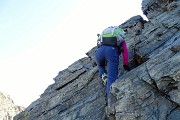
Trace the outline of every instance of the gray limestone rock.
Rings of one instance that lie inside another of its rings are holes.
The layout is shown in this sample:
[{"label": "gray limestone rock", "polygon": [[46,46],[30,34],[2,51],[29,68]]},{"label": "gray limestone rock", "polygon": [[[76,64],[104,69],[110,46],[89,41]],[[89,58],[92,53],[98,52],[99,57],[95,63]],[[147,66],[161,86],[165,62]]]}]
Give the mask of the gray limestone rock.
[{"label": "gray limestone rock", "polygon": [[180,118],[180,62],[180,13],[180,0],[142,0],[142,10],[149,20],[146,21],[139,15],[133,17],[118,26],[123,28],[126,32],[128,49],[129,49],[129,62],[131,70],[128,72],[124,71],[122,64],[122,56],[120,56],[119,74],[119,78],[112,84],[111,89],[112,97],[108,98],[111,100],[111,105],[106,110],[105,92],[105,88],[103,85],[102,81],[99,77],[98,69],[95,62],[94,55],[97,47],[96,46],[86,53],[87,57],[79,59],[64,70],[59,72],[57,76],[54,79],[54,84],[49,85],[39,98],[26,108],[27,109],[14,117],[14,120],[90,120],[104,120],[109,114],[113,119],[120,120],[179,120]]},{"label": "gray limestone rock", "polygon": [[15,105],[13,101],[10,97],[10,96],[4,93],[0,92],[0,120],[13,120],[13,117],[24,110],[24,108],[20,106]]}]

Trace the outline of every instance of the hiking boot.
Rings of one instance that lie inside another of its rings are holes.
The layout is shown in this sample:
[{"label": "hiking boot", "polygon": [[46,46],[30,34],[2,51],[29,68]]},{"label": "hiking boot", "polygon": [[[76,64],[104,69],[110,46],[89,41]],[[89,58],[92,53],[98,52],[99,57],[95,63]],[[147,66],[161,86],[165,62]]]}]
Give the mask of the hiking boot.
[{"label": "hiking boot", "polygon": [[105,120],[116,120],[115,115],[116,114],[111,113],[111,109],[110,106],[106,106],[105,109]]},{"label": "hiking boot", "polygon": [[114,114],[110,114],[109,116],[109,120],[116,120],[116,118]]},{"label": "hiking boot", "polygon": [[102,77],[101,77],[103,81],[103,85],[106,86],[107,80],[107,74],[106,73],[102,74]]},{"label": "hiking boot", "polygon": [[113,104],[117,102],[117,100],[116,96],[111,93],[109,93],[108,98],[108,106],[111,106],[111,108]]}]

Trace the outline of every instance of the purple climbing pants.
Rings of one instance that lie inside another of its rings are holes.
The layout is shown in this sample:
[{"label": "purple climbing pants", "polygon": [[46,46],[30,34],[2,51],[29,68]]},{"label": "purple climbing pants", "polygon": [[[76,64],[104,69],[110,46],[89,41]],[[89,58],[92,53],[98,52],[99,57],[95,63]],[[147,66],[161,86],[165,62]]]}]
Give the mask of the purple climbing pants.
[{"label": "purple climbing pants", "polygon": [[[95,55],[96,62],[98,66],[100,77],[101,77],[103,73],[107,73],[107,79],[106,94],[106,98],[108,98],[108,94],[110,93],[110,87],[113,82],[115,82],[115,81],[118,77],[118,70],[119,60],[119,56],[117,51],[115,47],[113,46],[103,45],[99,47],[96,52]],[[106,64],[107,66],[107,72],[106,69]]]}]

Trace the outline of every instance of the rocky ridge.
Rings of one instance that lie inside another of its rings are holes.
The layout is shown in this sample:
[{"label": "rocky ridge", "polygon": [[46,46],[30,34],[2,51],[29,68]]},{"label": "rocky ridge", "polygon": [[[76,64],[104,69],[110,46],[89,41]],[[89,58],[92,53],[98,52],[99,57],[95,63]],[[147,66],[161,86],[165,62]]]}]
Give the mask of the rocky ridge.
[{"label": "rocky ridge", "polygon": [[0,120],[13,120],[13,117],[24,110],[24,108],[19,106],[15,105],[13,101],[10,97],[10,96],[4,93],[0,92]]},{"label": "rocky ridge", "polygon": [[[110,107],[106,107],[105,102],[105,88],[98,76],[98,70],[94,58],[94,54],[96,47],[92,48],[87,54],[87,56],[76,61],[64,70],[60,71],[54,79],[55,83],[49,86],[39,98],[26,108],[26,110],[17,115],[13,120],[93,120],[101,120],[105,119],[105,108],[109,109],[107,115],[111,115],[115,120],[179,120],[180,118],[180,50],[180,0],[142,0],[142,11],[147,16],[148,21],[144,20],[141,16],[138,15],[131,18],[120,25],[126,32],[127,38],[127,43],[129,50],[129,55],[131,71],[127,72],[123,70],[122,64],[119,67],[120,70],[119,75],[119,79],[111,86],[111,98],[110,96],[111,103]],[[122,63],[122,57],[121,57],[119,62]]]}]

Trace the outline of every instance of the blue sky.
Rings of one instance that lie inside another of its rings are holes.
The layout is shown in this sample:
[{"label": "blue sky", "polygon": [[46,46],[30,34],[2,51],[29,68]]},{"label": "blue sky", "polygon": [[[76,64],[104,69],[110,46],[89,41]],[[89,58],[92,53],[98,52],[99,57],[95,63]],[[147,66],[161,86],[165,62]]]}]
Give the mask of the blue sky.
[{"label": "blue sky", "polygon": [[[72,2],[70,5],[68,0],[66,1],[57,0],[57,2],[52,2],[49,0],[44,2],[41,0],[34,1],[22,0],[14,0],[16,1],[10,0],[2,1],[1,0],[0,7],[0,30],[1,30],[0,34],[1,38],[0,51],[3,56],[0,57],[8,57],[12,55],[17,54],[23,50],[26,50],[38,43],[42,41],[41,40],[40,38],[54,26],[55,26],[58,21],[62,21],[68,13],[68,11],[72,10],[74,8],[70,8],[72,4],[76,4]],[[62,12],[65,11],[67,12]]]},{"label": "blue sky", "polygon": [[137,15],[142,15],[141,6],[142,1],[128,0],[121,1],[119,0],[0,0],[0,73],[0,91],[6,92],[14,100],[15,104],[26,107],[32,102],[38,98],[50,84],[54,83],[53,79],[58,73],[60,71],[64,69],[77,60],[85,56],[86,51],[87,52],[96,45],[97,33],[100,33],[105,27],[119,25],[127,20],[131,17]]}]

